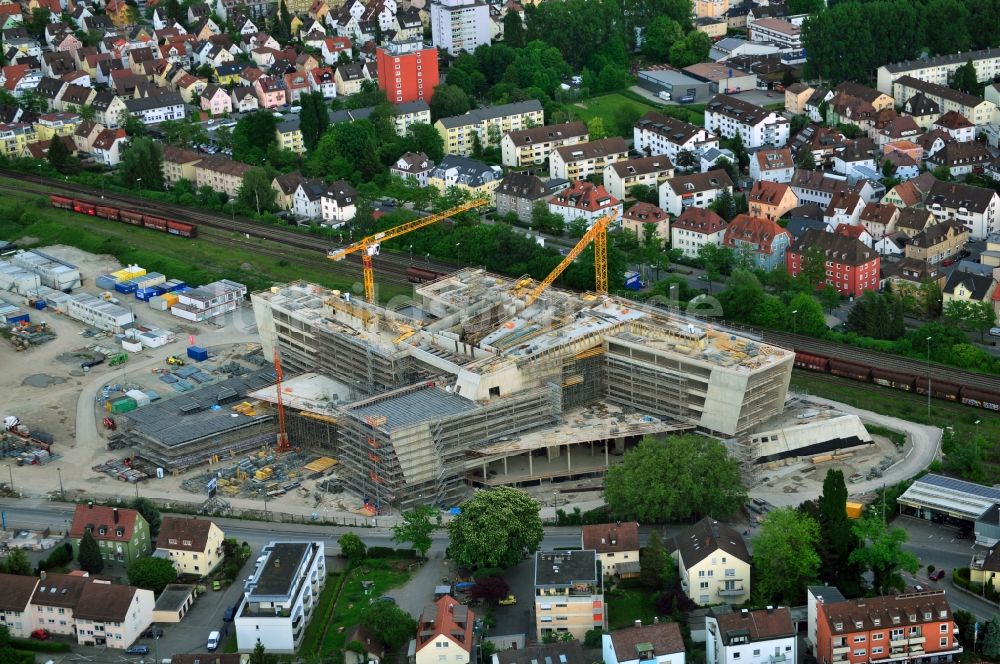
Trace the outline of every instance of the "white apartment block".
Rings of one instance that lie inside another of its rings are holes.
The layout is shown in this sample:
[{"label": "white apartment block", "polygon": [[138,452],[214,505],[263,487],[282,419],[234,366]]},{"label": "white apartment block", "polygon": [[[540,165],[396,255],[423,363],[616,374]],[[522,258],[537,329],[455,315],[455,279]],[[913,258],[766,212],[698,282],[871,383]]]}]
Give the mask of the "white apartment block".
[{"label": "white apartment block", "polygon": [[434,125],[444,141],[445,154],[468,156],[472,154],[476,136],[483,148],[499,146],[505,134],[544,124],[544,113],[540,102],[536,100],[526,101],[475,109],[461,115],[438,119]]},{"label": "white apartment block", "polygon": [[326,579],[326,572],[323,541],[285,542],[273,541],[264,547],[257,566],[244,583],[244,596],[234,619],[238,650],[251,651],[259,640],[269,653],[292,653],[297,650]]},{"label": "white apartment block", "polygon": [[178,302],[170,308],[172,314],[185,319],[198,322],[210,319],[238,309],[247,293],[247,286],[224,279],[184,292],[178,293]]},{"label": "white apartment block", "polygon": [[779,113],[771,111],[728,95],[717,95],[705,107],[705,125],[707,129],[727,138],[741,137],[744,147],[749,150],[765,147],[782,147],[788,143],[791,123]]},{"label": "white apartment block", "polygon": [[790,610],[786,607],[769,607],[763,610],[749,611],[745,609],[738,612],[710,614],[705,617],[706,627],[706,664],[796,664],[796,631],[792,623]]},{"label": "white apartment block", "polygon": [[446,51],[453,57],[464,51],[471,53],[480,45],[491,43],[491,22],[488,5],[480,0],[432,0],[430,8],[430,16],[433,46]]},{"label": "white apartment block", "polygon": [[554,149],[568,145],[573,145],[589,141],[589,135],[586,125],[582,122],[578,121],[556,125],[542,126],[506,133],[501,141],[502,164],[511,168],[543,163]]},{"label": "white apartment block", "polygon": [[902,106],[912,97],[919,93],[938,104],[942,115],[952,111],[960,114],[978,127],[995,123],[997,114],[997,106],[991,102],[983,99],[951,88],[945,85],[924,81],[907,75],[900,77],[894,81],[891,93],[897,106]]},{"label": "white apartment block", "polygon": [[134,321],[132,312],[118,305],[103,300],[93,295],[85,293],[81,293],[72,297],[68,304],[67,312],[69,316],[93,327],[103,330],[118,333],[132,325]]},{"label": "white apartment block", "polygon": [[634,150],[650,156],[665,155],[675,163],[680,152],[697,153],[705,149],[719,147],[719,138],[701,127],[652,111],[645,114],[633,127]]},{"label": "white apartment block", "polygon": [[595,174],[603,174],[605,167],[627,160],[628,148],[623,139],[617,136],[605,139],[561,147],[553,151],[550,156],[550,177],[571,180],[583,180]]},{"label": "white apartment block", "polygon": [[992,48],[983,50],[937,56],[930,58],[899,62],[881,66],[877,71],[877,89],[885,94],[893,95],[893,84],[897,79],[907,75],[920,80],[943,85],[947,85],[954,71],[971,60],[976,70],[978,82],[991,81],[1000,74],[1000,48]]}]

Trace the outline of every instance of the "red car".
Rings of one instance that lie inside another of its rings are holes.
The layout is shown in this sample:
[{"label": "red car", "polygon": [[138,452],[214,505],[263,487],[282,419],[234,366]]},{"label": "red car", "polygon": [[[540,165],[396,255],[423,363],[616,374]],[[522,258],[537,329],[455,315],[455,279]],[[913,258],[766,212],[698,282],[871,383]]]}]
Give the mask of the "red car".
[{"label": "red car", "polygon": [[934,572],[929,577],[931,581],[938,581],[945,576],[945,570],[939,569]]},{"label": "red car", "polygon": [[943,266],[948,267],[956,263],[956,259],[952,258],[948,258],[950,259],[945,259],[942,263]]},{"label": "red car", "polygon": [[49,633],[44,629],[37,629],[30,633],[30,638],[37,640],[45,640],[49,639]]}]

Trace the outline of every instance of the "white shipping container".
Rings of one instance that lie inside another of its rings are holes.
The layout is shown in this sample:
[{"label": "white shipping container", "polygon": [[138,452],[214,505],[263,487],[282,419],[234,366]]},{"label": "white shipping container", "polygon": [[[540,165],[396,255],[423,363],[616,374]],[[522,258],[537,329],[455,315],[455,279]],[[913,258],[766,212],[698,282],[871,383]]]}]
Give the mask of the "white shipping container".
[{"label": "white shipping container", "polygon": [[136,402],[139,407],[141,407],[150,404],[150,398],[146,393],[139,390],[130,390],[126,392],[126,396],[133,398]]},{"label": "white shipping container", "polygon": [[137,341],[130,341],[122,339],[122,345],[123,349],[129,352],[136,353],[141,352],[143,347],[141,343]]},{"label": "white shipping container", "polygon": [[167,302],[162,296],[154,296],[148,300],[148,304],[152,309],[160,311],[166,311],[168,307]]}]

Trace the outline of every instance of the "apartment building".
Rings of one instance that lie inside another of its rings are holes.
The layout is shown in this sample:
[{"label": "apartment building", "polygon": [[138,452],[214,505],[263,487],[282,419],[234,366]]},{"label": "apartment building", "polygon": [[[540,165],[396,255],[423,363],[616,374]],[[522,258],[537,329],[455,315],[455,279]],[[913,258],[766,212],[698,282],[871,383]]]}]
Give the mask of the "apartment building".
[{"label": "apartment building", "polygon": [[944,590],[930,590],[878,597],[861,598],[837,602],[817,601],[816,648],[815,656],[820,664],[873,664],[904,661],[916,664],[954,662],[964,651],[957,638],[957,628]]},{"label": "apartment building", "polygon": [[893,83],[900,78],[907,76],[920,80],[946,86],[956,70],[971,60],[976,70],[978,82],[991,81],[1000,74],[1000,47],[962,53],[949,54],[921,59],[899,62],[881,66],[877,71],[877,89],[886,94],[893,95]]},{"label": "apartment building", "polygon": [[154,124],[169,120],[183,120],[186,116],[185,103],[179,92],[166,92],[168,93],[141,98],[124,100],[125,109],[132,115],[138,118],[145,124]]},{"label": "apartment building", "polygon": [[163,516],[157,539],[157,547],[154,554],[170,560],[179,574],[185,574],[204,577],[223,561],[223,546],[224,533],[217,525],[206,519]]},{"label": "apartment building", "polygon": [[449,595],[445,595],[424,608],[417,623],[417,633],[415,643],[415,664],[438,664],[443,661],[452,664],[469,664],[474,646],[474,636],[475,613]]},{"label": "apartment building", "polygon": [[836,233],[829,233],[815,228],[806,231],[791,244],[786,253],[786,265],[789,275],[796,277],[802,270],[806,254],[811,249],[818,249],[825,258],[825,283],[836,288],[842,296],[859,297],[867,291],[879,290],[880,282],[880,256],[878,252],[864,244],[861,240]]},{"label": "apartment building", "polygon": [[905,248],[905,257],[926,261],[932,264],[937,264],[955,255],[964,248],[970,237],[969,229],[959,221],[949,218],[928,227],[924,230],[911,237]]},{"label": "apartment building", "polygon": [[320,593],[327,579],[323,541],[293,542],[272,541],[263,548],[261,556],[254,570],[244,582],[244,596],[236,611],[234,622],[239,650],[248,651],[253,649],[259,640],[269,653],[293,653],[298,649]]},{"label": "apartment building", "polygon": [[670,229],[670,243],[671,247],[682,251],[685,257],[696,258],[701,247],[709,243],[721,247],[726,227],[726,222],[712,210],[698,207],[688,207],[672,223]]},{"label": "apartment building", "polygon": [[358,192],[342,179],[325,186],[320,199],[320,213],[324,224],[336,228],[353,219],[357,213]]},{"label": "apartment building", "polygon": [[475,136],[484,148],[499,146],[504,134],[544,124],[544,114],[540,102],[536,100],[525,101],[472,110],[462,115],[438,119],[434,125],[444,139],[445,153],[466,156],[472,154]]},{"label": "apartment building", "polygon": [[626,160],[629,150],[622,137],[610,137],[605,139],[565,146],[555,149],[550,156],[550,177],[571,180],[585,179],[595,174],[602,174],[607,166]]},{"label": "apartment building", "polygon": [[605,578],[617,576],[624,578],[636,577],[640,571],[639,564],[639,524],[633,521],[613,523],[584,525],[581,534],[581,549],[595,551]]},{"label": "apartment building", "polygon": [[968,227],[970,231],[970,239],[980,240],[1000,230],[1000,196],[994,190],[959,183],[939,181],[935,180],[930,187],[924,204],[926,209],[930,211],[938,221],[953,218]]},{"label": "apartment building", "polygon": [[752,611],[744,609],[738,612],[712,612],[705,617],[706,635],[706,664],[797,664],[796,633],[789,608],[769,606],[765,609]]},{"label": "apartment building", "polygon": [[941,114],[953,111],[961,114],[976,126],[992,124],[996,119],[998,106],[986,100],[954,89],[944,85],[921,80],[908,75],[904,75],[895,80],[892,86],[892,95],[897,106],[904,106],[914,96],[921,95],[937,104]]},{"label": "apartment building", "polygon": [[783,49],[796,50],[801,50],[803,46],[801,32],[801,26],[784,19],[776,18],[761,18],[748,25],[749,38],[753,42],[764,42],[774,44]]},{"label": "apartment building", "polygon": [[740,214],[733,218],[728,225],[723,240],[723,245],[729,248],[737,255],[743,258],[756,268],[770,271],[785,263],[785,255],[791,241],[791,235],[775,221],[744,214]]},{"label": "apartment building", "polygon": [[795,165],[791,150],[787,148],[779,149],[763,149],[756,152],[750,157],[749,172],[752,180],[762,180],[790,184],[795,170]]},{"label": "apartment building", "polygon": [[700,605],[723,603],[734,605],[741,604],[750,598],[750,556],[741,535],[732,528],[709,517],[706,517],[675,536],[672,556],[677,562],[682,588],[691,600]]},{"label": "apartment building", "polygon": [[376,68],[380,90],[384,90],[390,103],[403,103],[421,100],[429,101],[439,82],[438,61],[438,49],[431,47],[426,47],[421,38],[407,41],[394,41],[376,48]]},{"label": "apartment building", "polygon": [[727,138],[733,138],[739,135],[745,147],[750,150],[767,147],[784,147],[788,142],[790,130],[790,122],[779,113],[767,110],[738,98],[720,94],[712,98],[706,106],[705,113],[705,128]]},{"label": "apartment building", "polygon": [[548,202],[549,212],[560,215],[568,222],[578,219],[585,220],[589,229],[598,219],[608,214],[615,213],[616,223],[620,223],[623,210],[623,205],[621,201],[608,193],[604,187],[587,181],[574,181],[568,188],[558,191]]},{"label": "apartment building", "polygon": [[859,219],[861,225],[871,236],[876,241],[896,231],[897,223],[901,215],[900,210],[897,206],[889,203],[868,203],[863,209]]},{"label": "apartment building", "polygon": [[243,178],[247,171],[251,169],[250,165],[220,156],[209,155],[200,160],[194,167],[195,183],[198,188],[205,186],[214,191],[227,194],[230,198],[234,198],[238,195],[243,183]]},{"label": "apartment building", "polygon": [[223,315],[239,308],[247,293],[246,286],[226,279],[222,279],[178,294],[178,302],[171,307],[171,313],[176,316],[196,322],[207,320]]},{"label": "apartment building", "polygon": [[529,173],[509,172],[500,182],[494,193],[498,217],[502,217],[507,214],[512,212],[524,223],[531,223],[533,211],[536,202],[547,206],[547,199],[554,192],[538,177]]},{"label": "apartment building", "polygon": [[750,215],[774,221],[778,220],[799,204],[793,190],[786,184],[763,180],[759,180],[754,182],[747,196],[749,211]]},{"label": "apartment building", "polygon": [[201,161],[204,156],[194,151],[169,145],[162,145],[163,152],[162,169],[164,181],[167,186],[174,185],[182,179],[193,183],[196,179],[196,171],[195,166]]},{"label": "apartment building", "polygon": [[620,225],[623,229],[627,229],[636,234],[637,238],[641,240],[651,236],[665,242],[670,242],[670,216],[660,208],[644,201],[634,203],[622,216]]},{"label": "apartment building", "polygon": [[589,141],[588,129],[582,121],[535,127],[506,133],[501,141],[502,164],[509,167],[520,167],[533,164],[542,164],[554,149],[569,145],[574,145]]},{"label": "apartment building", "polygon": [[575,550],[571,551],[545,552],[540,551],[535,553],[534,598],[534,610],[536,622],[536,638],[540,642],[551,636],[557,638],[568,633],[575,639],[582,640],[587,632],[593,629],[606,629],[607,623],[602,574],[596,552],[592,550]]},{"label": "apartment building", "polygon": [[454,187],[465,191],[475,198],[485,197],[493,201],[493,195],[502,177],[502,171],[500,167],[492,167],[478,160],[448,153],[431,171],[428,176],[428,185],[443,193],[449,188]]},{"label": "apartment building", "polygon": [[629,192],[632,187],[639,186],[646,186],[658,191],[660,183],[674,176],[674,167],[669,158],[662,155],[643,157],[624,160],[605,166],[603,174],[604,185],[612,195],[624,200],[633,198]]},{"label": "apartment building", "polygon": [[480,0],[430,0],[430,20],[434,47],[446,51],[453,57],[464,51],[471,53],[479,46],[490,43],[492,36],[490,26],[491,22],[489,6]]},{"label": "apartment building", "polygon": [[796,169],[793,174],[790,184],[792,190],[800,204],[813,203],[824,209],[828,207],[835,195],[839,195],[849,191],[849,186],[846,178],[829,176],[819,171]]},{"label": "apartment building", "polygon": [[633,626],[616,630],[602,636],[603,664],[685,664],[686,654],[684,641],[678,624],[671,622],[658,622],[651,625],[643,625],[639,620]]},{"label": "apartment building", "polygon": [[69,537],[72,543],[75,559],[79,552],[79,545],[85,533],[89,533],[97,543],[103,559],[110,562],[130,563],[149,554],[153,547],[148,523],[135,509],[99,506],[91,503],[86,505],[77,505],[70,527]]},{"label": "apartment building", "polygon": [[732,191],[733,183],[726,171],[719,169],[701,173],[676,176],[665,181],[659,188],[659,194],[660,208],[677,217],[686,209],[692,207],[706,208],[717,199],[723,191]]},{"label": "apartment building", "polygon": [[701,127],[661,114],[651,110],[641,117],[633,127],[634,150],[649,155],[666,155],[673,163],[677,163],[679,153],[684,152],[696,154],[705,149],[719,147],[719,137]]}]

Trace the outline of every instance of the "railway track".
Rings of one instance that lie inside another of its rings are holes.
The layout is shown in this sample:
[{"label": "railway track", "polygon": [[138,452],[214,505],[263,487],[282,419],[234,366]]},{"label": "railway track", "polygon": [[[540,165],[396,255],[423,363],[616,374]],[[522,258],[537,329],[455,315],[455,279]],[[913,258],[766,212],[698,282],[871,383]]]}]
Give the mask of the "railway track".
[{"label": "railway track", "polygon": [[[104,201],[126,207],[157,211],[171,218],[229,232],[235,232],[272,241],[311,253],[325,255],[328,250],[338,244],[327,238],[296,232],[241,218],[200,211],[185,207],[118,193],[105,191],[99,195],[92,187],[4,169],[0,169],[0,176],[4,176],[44,187],[44,195],[53,193],[95,200],[102,194]],[[408,258],[390,251],[379,255],[376,265],[376,277],[381,273],[397,276],[397,281],[406,281],[406,269],[412,264]],[[429,260],[420,264],[442,272],[453,271],[456,265],[436,260]],[[351,255],[346,258],[348,263],[356,266],[360,278],[361,257],[356,255]],[[10,185],[0,184],[0,189],[23,193],[23,189]]]}]

